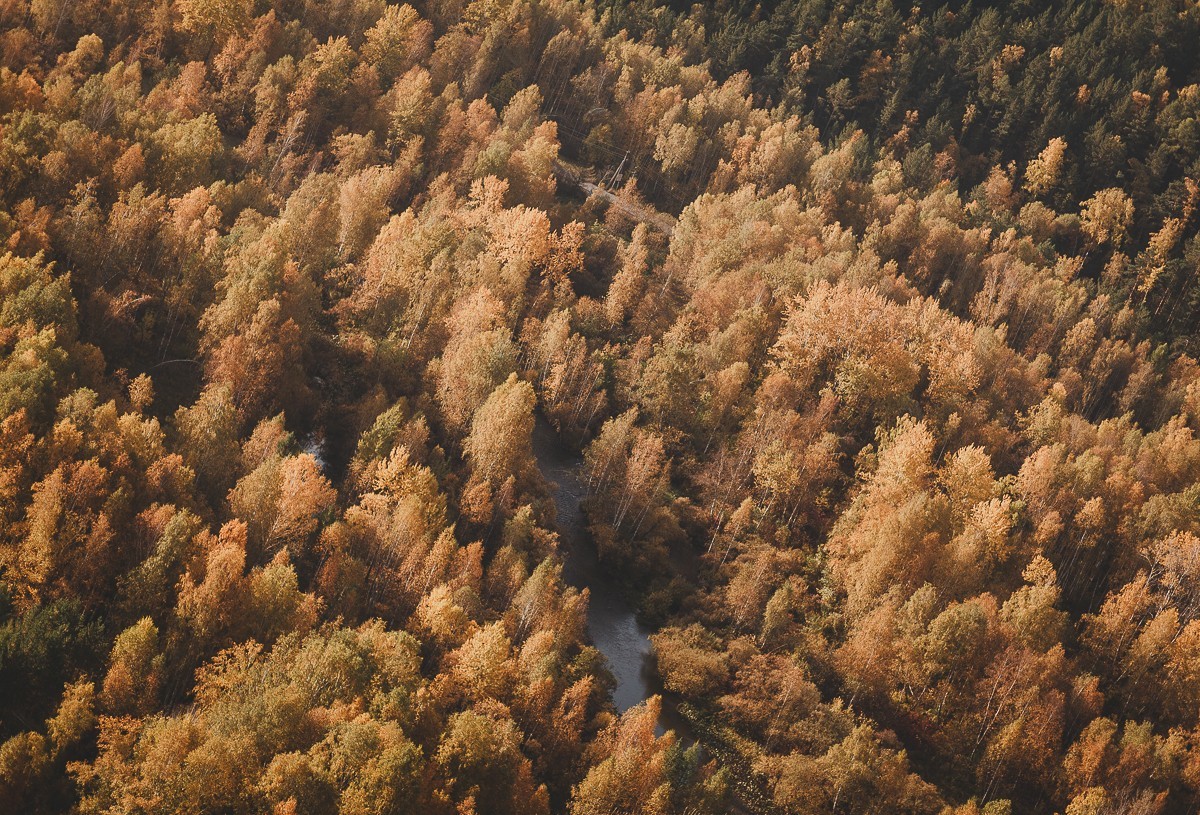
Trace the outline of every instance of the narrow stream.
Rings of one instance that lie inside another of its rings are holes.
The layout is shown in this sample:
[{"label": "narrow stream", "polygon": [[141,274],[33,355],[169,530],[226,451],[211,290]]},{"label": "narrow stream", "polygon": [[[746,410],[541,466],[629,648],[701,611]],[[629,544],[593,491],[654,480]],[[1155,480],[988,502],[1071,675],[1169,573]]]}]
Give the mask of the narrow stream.
[{"label": "narrow stream", "polygon": [[662,697],[662,711],[658,726],[660,735],[670,728],[685,745],[696,742],[693,731],[680,714],[671,695],[666,693],[656,672],[649,636],[653,630],[639,622],[620,585],[601,567],[580,503],[587,494],[583,458],[563,445],[547,422],[539,416],[533,435],[533,450],[542,474],[549,483],[556,506],[557,524],[564,559],[563,576],[572,587],[590,590],[588,629],[592,642],[605,656],[617,683],[613,696],[616,708],[622,712],[657,694]]}]

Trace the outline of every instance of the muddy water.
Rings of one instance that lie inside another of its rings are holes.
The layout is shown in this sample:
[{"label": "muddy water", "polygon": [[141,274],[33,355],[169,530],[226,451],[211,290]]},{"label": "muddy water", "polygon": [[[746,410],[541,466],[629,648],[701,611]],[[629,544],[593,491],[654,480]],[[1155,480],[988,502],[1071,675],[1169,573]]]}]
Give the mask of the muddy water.
[{"label": "muddy water", "polygon": [[582,458],[560,442],[552,428],[539,417],[533,436],[533,449],[543,475],[550,484],[557,511],[557,523],[564,563],[564,577],[573,587],[590,590],[588,629],[592,642],[605,656],[617,683],[613,697],[617,709],[622,712],[656,694],[664,697],[659,724],[659,733],[671,728],[686,744],[695,741],[691,729],[677,711],[674,700],[663,689],[655,670],[649,635],[653,632],[639,621],[620,584],[601,567],[580,503],[587,493]]}]

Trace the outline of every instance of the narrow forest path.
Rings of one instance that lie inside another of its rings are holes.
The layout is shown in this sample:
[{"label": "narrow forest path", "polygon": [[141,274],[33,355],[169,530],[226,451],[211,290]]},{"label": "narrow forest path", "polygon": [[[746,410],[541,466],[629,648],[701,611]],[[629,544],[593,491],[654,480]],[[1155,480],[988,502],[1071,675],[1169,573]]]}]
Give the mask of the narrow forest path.
[{"label": "narrow forest path", "polygon": [[554,164],[555,177],[561,182],[578,189],[587,197],[598,195],[632,220],[645,224],[669,237],[673,232],[677,220],[668,214],[656,210],[652,206],[625,198],[587,179],[585,169],[556,158]]}]

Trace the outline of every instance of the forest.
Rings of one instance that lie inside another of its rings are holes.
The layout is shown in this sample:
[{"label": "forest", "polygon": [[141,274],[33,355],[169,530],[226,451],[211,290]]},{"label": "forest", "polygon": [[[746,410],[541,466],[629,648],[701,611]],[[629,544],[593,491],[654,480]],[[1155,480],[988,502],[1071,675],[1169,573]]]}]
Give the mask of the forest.
[{"label": "forest", "polygon": [[[1187,0],[939,1],[723,0],[0,0],[0,813],[93,815],[1194,815],[1200,811],[1200,4]],[[577,536],[644,630],[654,693],[619,705],[620,666],[592,632],[602,584],[576,580]],[[547,444],[578,478],[577,497],[547,467]]]}]

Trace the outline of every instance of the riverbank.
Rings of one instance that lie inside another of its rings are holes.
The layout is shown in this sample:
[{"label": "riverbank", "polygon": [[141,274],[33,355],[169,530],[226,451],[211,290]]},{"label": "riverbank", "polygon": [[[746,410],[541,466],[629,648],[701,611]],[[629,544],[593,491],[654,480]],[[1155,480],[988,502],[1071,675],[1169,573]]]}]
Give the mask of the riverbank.
[{"label": "riverbank", "polygon": [[678,701],[665,691],[656,669],[650,638],[653,630],[640,622],[623,586],[601,567],[581,504],[587,493],[583,458],[564,444],[550,425],[539,415],[533,435],[533,451],[541,472],[549,484],[556,508],[556,522],[563,559],[563,577],[572,587],[589,590],[588,632],[593,644],[603,653],[616,682],[613,698],[617,710],[623,712],[655,695],[663,697],[658,733],[673,730],[684,745],[697,742],[694,730],[678,710]]}]

